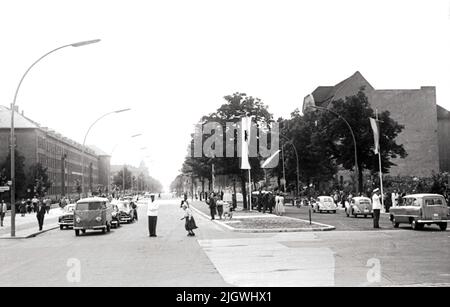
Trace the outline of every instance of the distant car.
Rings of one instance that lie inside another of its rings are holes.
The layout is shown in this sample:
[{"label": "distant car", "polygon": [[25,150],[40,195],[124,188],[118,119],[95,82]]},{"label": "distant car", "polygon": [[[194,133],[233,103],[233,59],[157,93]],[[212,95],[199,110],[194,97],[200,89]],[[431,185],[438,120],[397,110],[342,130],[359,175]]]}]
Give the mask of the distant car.
[{"label": "distant car", "polygon": [[120,227],[120,211],[117,205],[116,204],[112,204],[112,211],[111,216],[112,214],[112,219],[111,223],[112,227],[116,228]]},{"label": "distant car", "polygon": [[134,210],[131,205],[129,201],[125,200],[125,201],[120,200],[116,204],[119,210],[119,219],[120,223],[132,223],[135,219]]},{"label": "distant car", "polygon": [[61,210],[63,210],[63,214],[58,218],[58,223],[60,227],[61,231],[62,230],[66,228],[73,227],[74,223],[74,214],[75,204],[68,204]]},{"label": "distant car", "polygon": [[394,207],[391,207],[389,211],[390,215],[390,219],[394,227],[397,228],[402,223],[409,223],[414,230],[423,229],[424,225],[428,225],[435,224],[439,226],[440,230],[445,231],[447,228],[447,224],[449,221],[449,209],[443,196],[438,194],[413,194],[411,195],[406,195],[403,199],[402,203]]},{"label": "distant car", "polygon": [[345,208],[347,217],[351,216],[356,217],[359,215],[364,215],[362,216],[367,217],[369,214],[372,218],[373,216],[372,203],[370,198],[366,197],[356,197],[352,198],[350,203],[348,203],[348,207]]},{"label": "distant car", "polygon": [[325,212],[329,212],[336,213],[337,209],[337,207],[334,202],[333,198],[328,196],[319,196],[316,201],[313,205],[313,212],[318,212],[320,213]]},{"label": "distant car", "polygon": [[75,206],[74,213],[74,224],[73,228],[75,231],[75,235],[79,236],[81,230],[83,234],[88,230],[102,230],[103,233],[110,231],[112,219],[112,206],[107,198],[95,197],[91,197],[89,198],[85,198],[78,201]]}]

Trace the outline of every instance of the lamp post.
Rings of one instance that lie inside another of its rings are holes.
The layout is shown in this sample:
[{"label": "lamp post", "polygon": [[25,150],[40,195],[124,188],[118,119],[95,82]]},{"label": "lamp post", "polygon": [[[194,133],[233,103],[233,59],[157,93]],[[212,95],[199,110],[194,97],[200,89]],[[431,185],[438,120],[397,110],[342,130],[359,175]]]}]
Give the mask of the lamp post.
[{"label": "lamp post", "polygon": [[312,94],[309,94],[309,95],[305,97],[302,109],[304,114],[310,108],[328,111],[332,113],[344,121],[347,126],[348,127],[352,137],[354,146],[354,158],[356,178],[356,192],[358,195],[359,191],[359,173],[357,155],[357,150],[356,139],[353,130],[347,120],[337,113],[336,112],[324,107],[316,106],[315,103],[314,98]]},{"label": "lamp post", "polygon": [[99,121],[105,117],[112,114],[116,114],[124,112],[131,110],[130,108],[126,108],[128,109],[123,109],[107,113],[101,116],[91,124],[86,133],[84,139],[82,147],[82,194],[85,195],[84,175],[85,154],[85,143],[88,135],[93,126]]},{"label": "lamp post", "polygon": [[100,42],[100,39],[96,39],[94,40],[84,41],[66,45],[61,46],[50,51],[46,53],[30,65],[21,78],[17,87],[15,93],[13,101],[11,105],[11,119],[10,142],[11,171],[11,237],[15,237],[15,141],[14,120],[15,110],[17,97],[22,83],[25,78],[30,70],[39,62],[44,58],[53,53],[61,49],[68,47],[79,47],[95,43]]},{"label": "lamp post", "polygon": [[[283,149],[285,145],[290,144],[294,150],[294,151],[296,158],[296,174],[297,192],[297,196],[301,195],[300,194],[299,189],[300,184],[299,186],[300,179],[299,181],[299,159],[298,152],[295,146],[292,141],[293,140],[290,140],[286,137],[280,134],[280,136],[284,138],[284,139],[288,141],[286,143],[282,145],[282,149]],[[283,155],[283,173],[284,171],[284,153]],[[284,181],[286,181],[286,178],[284,178]]]}]

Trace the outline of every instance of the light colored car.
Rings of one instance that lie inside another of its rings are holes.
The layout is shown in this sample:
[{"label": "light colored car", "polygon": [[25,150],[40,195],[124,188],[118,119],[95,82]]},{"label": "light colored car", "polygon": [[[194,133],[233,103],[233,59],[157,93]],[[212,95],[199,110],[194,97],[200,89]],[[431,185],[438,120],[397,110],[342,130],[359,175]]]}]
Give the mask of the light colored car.
[{"label": "light colored car", "polygon": [[366,197],[356,197],[352,198],[350,203],[348,203],[348,207],[345,208],[347,217],[351,216],[356,217],[359,215],[364,215],[362,216],[367,217],[369,214],[372,218],[373,216],[372,203],[370,198]]},{"label": "light colored car", "polygon": [[442,231],[446,230],[449,219],[449,209],[443,196],[438,194],[414,194],[403,197],[402,203],[395,207],[391,207],[389,211],[390,215],[390,219],[396,229],[400,223],[409,223],[414,230],[423,229],[424,225],[437,224]]},{"label": "light colored car", "polygon": [[102,233],[109,232],[111,228],[112,216],[112,206],[107,198],[95,197],[88,198],[82,199],[76,203],[74,211],[74,224],[73,228],[75,231],[75,235],[79,236],[81,230],[83,234],[88,230],[102,230]]},{"label": "light colored car", "polygon": [[73,227],[74,223],[74,214],[75,204],[68,204],[62,209],[63,211],[62,215],[58,217],[58,223],[60,227],[61,231],[62,230],[65,228]]},{"label": "light colored car", "polygon": [[132,207],[130,202],[126,200],[124,201],[120,200],[115,203],[117,206],[119,210],[119,219],[120,223],[132,223],[135,219],[134,210]]},{"label": "light colored car", "polygon": [[337,207],[334,202],[333,198],[328,196],[319,196],[316,201],[313,205],[313,212],[317,212],[321,213],[324,212],[329,212],[336,213]]}]

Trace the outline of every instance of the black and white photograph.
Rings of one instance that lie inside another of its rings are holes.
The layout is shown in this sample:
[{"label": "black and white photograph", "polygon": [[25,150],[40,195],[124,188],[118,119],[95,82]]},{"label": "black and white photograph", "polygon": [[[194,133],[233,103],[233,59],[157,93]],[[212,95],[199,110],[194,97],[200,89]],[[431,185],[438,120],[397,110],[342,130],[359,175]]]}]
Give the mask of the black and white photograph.
[{"label": "black and white photograph", "polygon": [[[0,287],[130,287],[169,288],[171,294],[164,297],[163,302],[201,304],[266,303],[278,301],[277,289],[304,287],[450,287],[450,59],[450,0],[401,0],[127,0],[5,0],[0,6]],[[344,290],[345,296],[352,297],[352,290]]]}]

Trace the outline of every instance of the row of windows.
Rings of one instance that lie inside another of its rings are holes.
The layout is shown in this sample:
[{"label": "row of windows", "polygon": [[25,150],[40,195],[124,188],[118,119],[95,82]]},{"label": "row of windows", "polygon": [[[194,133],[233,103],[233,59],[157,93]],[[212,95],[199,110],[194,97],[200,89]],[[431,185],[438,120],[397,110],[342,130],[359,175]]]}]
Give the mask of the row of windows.
[{"label": "row of windows", "polygon": [[[44,168],[61,169],[62,167],[62,159],[60,158],[53,158],[41,153],[39,153],[38,156],[38,162],[41,163]],[[82,167],[80,164],[71,163],[66,160],[65,165],[66,169],[70,169],[70,171],[79,172],[81,173]],[[93,170],[93,171],[97,171],[96,163],[91,162],[89,165],[89,161],[85,161],[85,169],[88,169],[91,163]]]},{"label": "row of windows", "polygon": [[[60,145],[56,143],[47,140],[46,138],[42,137],[38,137],[38,148],[39,148],[54,156],[57,156],[61,157],[66,154],[66,159],[69,160],[80,162],[82,161],[82,156],[81,154],[63,147]],[[93,160],[92,158],[84,156],[86,161]]]}]

